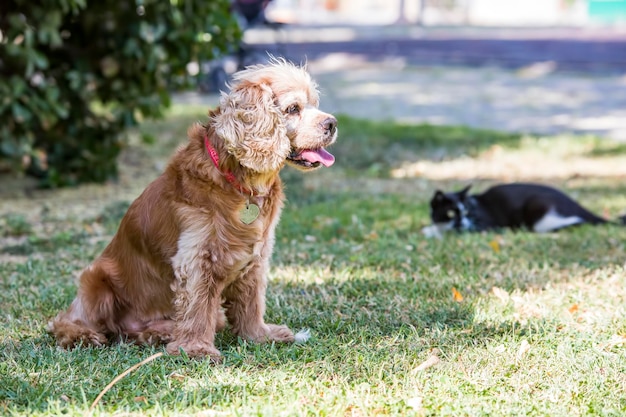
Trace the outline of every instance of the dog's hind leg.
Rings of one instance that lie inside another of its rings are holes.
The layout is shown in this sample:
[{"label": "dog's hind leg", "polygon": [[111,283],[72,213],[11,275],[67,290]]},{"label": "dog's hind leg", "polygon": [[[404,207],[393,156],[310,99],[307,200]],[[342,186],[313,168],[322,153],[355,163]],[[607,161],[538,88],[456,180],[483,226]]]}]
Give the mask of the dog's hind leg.
[{"label": "dog's hind leg", "polygon": [[109,284],[109,276],[111,268],[107,268],[107,263],[100,260],[84,270],[80,278],[78,293],[68,309],[60,313],[48,323],[47,331],[55,337],[58,345],[64,348],[69,348],[80,345],[102,346],[108,343],[106,334],[112,332],[113,323],[115,316],[115,296]]},{"label": "dog's hind leg", "polygon": [[60,313],[52,320],[48,324],[46,330],[55,337],[59,346],[66,349],[81,345],[102,346],[107,344],[108,340],[104,333],[99,330],[82,319],[79,312],[82,310],[82,302],[77,297],[68,310]]}]

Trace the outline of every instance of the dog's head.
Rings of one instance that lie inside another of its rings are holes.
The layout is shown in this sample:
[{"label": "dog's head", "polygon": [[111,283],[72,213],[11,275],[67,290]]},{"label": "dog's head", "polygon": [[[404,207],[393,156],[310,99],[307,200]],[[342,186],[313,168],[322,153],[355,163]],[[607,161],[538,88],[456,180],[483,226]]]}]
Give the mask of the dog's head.
[{"label": "dog's head", "polygon": [[310,170],[323,166],[333,165],[334,157],[324,148],[336,141],[337,131],[337,121],[333,116],[318,109],[319,97],[316,85],[304,68],[296,66],[281,59],[272,59],[269,64],[252,66],[234,74],[230,92],[222,94],[219,113],[215,117],[214,126],[217,133],[225,141],[229,153],[235,157],[242,166],[260,173],[278,171],[286,162],[302,170]]}]

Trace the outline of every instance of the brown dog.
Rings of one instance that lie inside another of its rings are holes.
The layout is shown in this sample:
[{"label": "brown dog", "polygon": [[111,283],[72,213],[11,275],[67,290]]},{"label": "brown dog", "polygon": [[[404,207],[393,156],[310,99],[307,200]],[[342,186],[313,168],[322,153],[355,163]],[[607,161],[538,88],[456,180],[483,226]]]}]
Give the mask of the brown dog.
[{"label": "brown dog", "polygon": [[208,124],[192,126],[188,132],[189,142],[176,153],[163,174],[148,186],[130,207],[121,222],[118,232],[99,258],[82,272],[77,295],[68,310],[61,313],[48,324],[48,331],[55,336],[59,345],[66,348],[81,344],[102,346],[112,337],[129,339],[145,343],[167,343],[166,350],[173,355],[183,350],[190,356],[208,356],[219,361],[220,353],[214,345],[215,332],[225,326],[224,313],[234,334],[255,342],[292,342],[308,338],[308,334],[294,334],[287,326],[264,323],[265,296],[268,268],[284,197],[279,172],[286,162],[304,171],[331,165],[335,158],[323,148],[335,142],[337,134],[336,118],[317,109],[319,100],[315,84],[305,69],[275,58],[270,64],[251,67],[234,75],[230,92],[222,94],[220,108],[210,113]]}]

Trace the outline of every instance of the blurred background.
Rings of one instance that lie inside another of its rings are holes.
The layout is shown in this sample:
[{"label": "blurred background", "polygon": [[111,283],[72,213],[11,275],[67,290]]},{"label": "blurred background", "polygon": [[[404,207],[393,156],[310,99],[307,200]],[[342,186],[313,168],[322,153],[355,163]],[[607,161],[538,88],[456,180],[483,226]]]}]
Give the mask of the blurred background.
[{"label": "blurred background", "polygon": [[[143,122],[164,116],[171,104],[206,109],[219,105],[220,91],[226,91],[233,72],[249,65],[267,62],[271,54],[306,65],[319,84],[325,110],[355,118],[399,123],[464,126],[527,134],[589,134],[621,141],[626,141],[626,0],[212,0],[136,1],[119,6],[116,1],[92,2],[57,0],[32,6],[27,0],[11,0],[0,5],[0,104],[0,174],[25,174],[39,179],[42,186],[53,187],[117,179],[117,157]],[[141,132],[141,139],[144,144],[159,143],[159,135]]]},{"label": "blurred background", "polygon": [[[266,4],[265,17],[244,23],[245,64],[266,61],[268,52],[298,62],[306,62],[321,86],[324,107],[331,111],[358,117],[413,123],[460,125],[532,134],[554,134],[559,133],[594,134],[626,141],[626,0],[533,0],[523,1],[473,0],[273,0]],[[203,71],[200,93],[184,93],[176,96],[177,102],[216,105],[217,97],[212,95],[225,88],[229,73],[244,65],[226,61]]]},{"label": "blurred background", "polygon": [[265,25],[251,24],[245,34],[245,42],[263,44],[270,50],[272,43],[305,44],[280,51],[298,57],[314,58],[319,54],[341,51],[364,54],[371,57],[401,56],[416,64],[453,63],[480,65],[495,63],[502,66],[517,67],[535,62],[552,61],[562,70],[623,71],[626,67],[626,0],[535,0],[523,1],[473,0],[397,0],[393,1],[373,0],[366,1],[346,0],[273,0],[268,3],[265,12],[266,22],[270,22],[274,33],[268,33],[257,29]]},{"label": "blurred background", "polygon": [[274,0],[268,7],[268,16],[277,21],[302,24],[371,24],[418,23],[427,25],[519,26],[538,25],[547,26],[569,26],[617,24],[626,22],[626,0],[538,0],[516,1],[486,0],[307,0]]}]

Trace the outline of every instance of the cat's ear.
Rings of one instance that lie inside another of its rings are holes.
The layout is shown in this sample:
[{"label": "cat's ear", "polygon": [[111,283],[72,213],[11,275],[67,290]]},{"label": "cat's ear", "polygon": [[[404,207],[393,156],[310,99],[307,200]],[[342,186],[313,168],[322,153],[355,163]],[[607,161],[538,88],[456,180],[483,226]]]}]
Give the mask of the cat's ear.
[{"label": "cat's ear", "polygon": [[440,190],[436,190],[432,200],[433,201],[439,202],[443,200],[445,197],[444,193]]},{"label": "cat's ear", "polygon": [[461,199],[465,199],[468,193],[472,186],[472,184],[470,184],[457,193],[463,198]]}]

